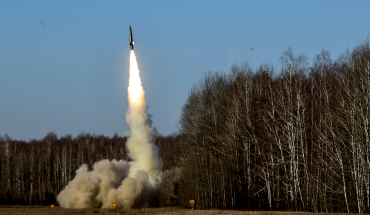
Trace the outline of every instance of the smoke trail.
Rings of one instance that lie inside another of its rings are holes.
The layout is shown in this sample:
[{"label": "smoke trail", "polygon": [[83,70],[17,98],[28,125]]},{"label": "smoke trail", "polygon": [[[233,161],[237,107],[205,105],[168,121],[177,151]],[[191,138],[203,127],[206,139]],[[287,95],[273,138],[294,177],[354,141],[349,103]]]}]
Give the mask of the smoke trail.
[{"label": "smoke trail", "polygon": [[130,128],[130,133],[126,145],[132,162],[112,160],[102,160],[95,163],[92,171],[88,171],[87,165],[83,164],[76,172],[76,176],[60,193],[57,197],[58,202],[62,207],[69,208],[83,208],[92,207],[97,208],[101,207],[106,208],[111,207],[111,203],[117,203],[118,207],[130,208],[134,206],[139,207],[143,207],[147,206],[148,201],[156,186],[161,167],[158,150],[153,141],[151,122],[147,114],[147,104],[145,98],[145,92],[141,84],[140,73],[136,59],[135,53],[131,49],[130,56],[130,74],[128,92],[129,107],[126,113],[126,121]]}]

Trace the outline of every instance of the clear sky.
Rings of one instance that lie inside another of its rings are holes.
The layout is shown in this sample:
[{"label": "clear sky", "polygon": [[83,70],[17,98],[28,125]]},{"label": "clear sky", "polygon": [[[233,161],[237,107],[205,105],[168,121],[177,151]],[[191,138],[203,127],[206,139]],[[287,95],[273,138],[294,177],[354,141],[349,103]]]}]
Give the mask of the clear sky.
[{"label": "clear sky", "polygon": [[260,64],[268,62],[280,69],[279,58],[284,50],[291,46],[294,54],[306,54],[311,65],[315,55],[323,49],[331,51],[333,61],[348,48],[352,48],[364,41],[370,34],[370,1],[228,1],[224,0],[170,1],[48,1],[0,1],[0,135],[8,134],[11,138],[25,140],[43,138],[48,132],[53,131],[59,136],[67,134],[77,135],[82,132],[109,135],[116,133],[123,137],[123,130],[129,130],[124,118],[128,105],[127,96],[129,57],[129,25],[132,26],[136,54],[149,108],[148,112],[152,115],[153,124],[161,134],[167,135],[177,130],[176,125],[179,120],[181,109],[187,98],[190,88],[199,81],[203,72],[208,70],[228,73],[231,65],[235,63],[239,64],[247,61],[254,71]]}]

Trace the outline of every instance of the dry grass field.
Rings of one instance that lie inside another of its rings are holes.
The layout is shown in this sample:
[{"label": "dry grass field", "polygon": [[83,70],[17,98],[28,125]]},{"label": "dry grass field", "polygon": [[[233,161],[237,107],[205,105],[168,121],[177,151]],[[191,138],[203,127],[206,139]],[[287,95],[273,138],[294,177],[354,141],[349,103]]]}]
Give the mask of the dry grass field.
[{"label": "dry grass field", "polygon": [[[192,211],[189,209],[183,209],[171,207],[172,208],[159,208],[137,209],[126,210],[117,208],[118,209],[67,209],[59,207],[52,208],[44,206],[0,206],[0,215],[43,215],[64,214],[68,215],[79,214],[83,215],[86,214],[119,215],[173,215],[193,215],[191,214],[200,215],[265,215],[291,215],[295,214],[300,215],[313,215],[316,213],[298,212],[286,212],[264,211],[244,211],[222,210],[196,210]],[[332,213],[329,215],[340,215]],[[320,213],[320,215],[324,215],[326,213]]]}]

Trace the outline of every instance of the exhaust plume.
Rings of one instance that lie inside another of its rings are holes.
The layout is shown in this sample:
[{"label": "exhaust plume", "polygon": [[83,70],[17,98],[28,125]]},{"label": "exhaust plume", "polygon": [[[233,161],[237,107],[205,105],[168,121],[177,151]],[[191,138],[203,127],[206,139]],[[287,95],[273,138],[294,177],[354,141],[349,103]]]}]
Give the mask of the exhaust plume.
[{"label": "exhaust plume", "polygon": [[107,208],[111,207],[112,203],[117,203],[117,207],[129,208],[136,207],[146,207],[148,204],[157,184],[157,178],[161,170],[158,149],[154,144],[153,135],[153,130],[151,126],[151,121],[147,113],[147,104],[145,98],[145,92],[141,84],[140,74],[134,50],[130,50],[130,73],[128,91],[128,96],[129,106],[126,112],[126,121],[130,128],[129,137],[126,144],[130,157],[132,161],[103,160],[96,162],[93,166],[93,170],[89,172],[87,164],[82,164],[76,172],[75,178],[61,191],[57,197],[58,202],[62,207],[69,208]]}]

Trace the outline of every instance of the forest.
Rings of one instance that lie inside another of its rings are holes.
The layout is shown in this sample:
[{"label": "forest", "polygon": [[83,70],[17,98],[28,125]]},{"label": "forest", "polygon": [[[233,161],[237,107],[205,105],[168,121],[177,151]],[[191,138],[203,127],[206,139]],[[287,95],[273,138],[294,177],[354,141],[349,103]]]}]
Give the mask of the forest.
[{"label": "forest", "polygon": [[[294,55],[290,47],[281,54],[280,61],[282,66],[278,69],[267,63],[261,64],[255,72],[247,63],[232,66],[227,74],[220,72],[205,72],[201,80],[190,89],[188,97],[182,108],[177,132],[164,137],[155,128],[153,136],[159,151],[163,168],[159,180],[155,207],[172,206],[189,207],[189,199],[196,199],[195,209],[234,209],[361,213],[370,213],[370,38],[351,50],[347,50],[335,60],[331,59],[330,52],[325,50],[315,56],[311,66],[305,55]],[[91,168],[95,162],[104,159],[130,160],[125,145],[127,138],[116,135],[112,137],[82,133],[76,137],[69,135],[59,137],[52,132],[39,140],[22,141],[14,140],[6,134],[0,137],[0,204],[38,205],[55,203],[55,197],[74,177],[76,171],[80,165],[86,163]]]}]

